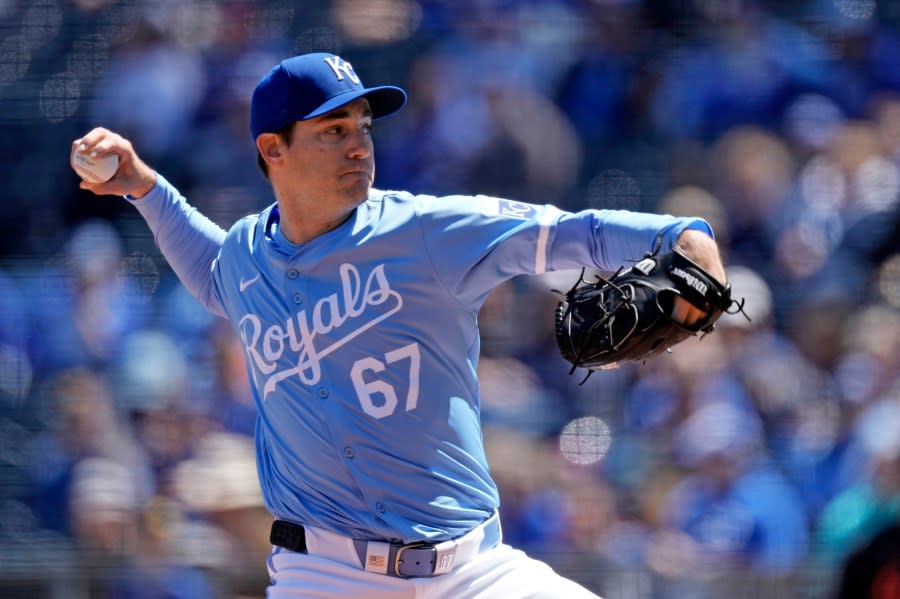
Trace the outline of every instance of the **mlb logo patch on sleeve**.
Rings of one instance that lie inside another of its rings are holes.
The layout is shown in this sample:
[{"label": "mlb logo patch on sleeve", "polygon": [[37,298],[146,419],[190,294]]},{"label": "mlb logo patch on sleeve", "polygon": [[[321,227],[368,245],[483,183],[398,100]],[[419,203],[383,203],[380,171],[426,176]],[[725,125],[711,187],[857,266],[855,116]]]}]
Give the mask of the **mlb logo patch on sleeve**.
[{"label": "mlb logo patch on sleeve", "polygon": [[492,215],[516,218],[526,220],[534,217],[537,211],[536,207],[530,204],[496,197],[482,195],[478,195],[477,198],[485,203],[484,213],[488,215]]}]

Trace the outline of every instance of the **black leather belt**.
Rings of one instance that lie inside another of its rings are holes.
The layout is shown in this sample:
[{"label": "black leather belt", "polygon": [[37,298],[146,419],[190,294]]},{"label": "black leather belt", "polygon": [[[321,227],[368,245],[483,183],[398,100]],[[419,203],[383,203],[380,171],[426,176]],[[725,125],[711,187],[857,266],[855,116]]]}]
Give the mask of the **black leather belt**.
[{"label": "black leather belt", "polygon": [[[405,544],[400,543],[374,542],[358,539],[352,539],[362,569],[379,572],[391,576],[406,578],[415,577],[431,577],[449,572],[456,564],[456,552],[461,543],[479,542],[476,553],[493,547],[500,543],[502,534],[498,515],[496,513],[479,527],[485,532],[481,539],[469,533],[458,539],[434,543],[420,542]],[[289,521],[277,520],[271,525],[270,542],[274,545],[299,553],[309,553],[303,526]],[[371,552],[370,548],[373,544],[384,550],[376,555]]]}]

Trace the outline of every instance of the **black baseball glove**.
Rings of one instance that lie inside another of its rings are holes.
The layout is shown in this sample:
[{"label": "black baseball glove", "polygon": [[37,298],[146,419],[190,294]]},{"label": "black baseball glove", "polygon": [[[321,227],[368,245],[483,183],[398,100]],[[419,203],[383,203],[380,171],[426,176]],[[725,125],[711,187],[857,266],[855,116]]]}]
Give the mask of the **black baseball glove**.
[{"label": "black baseball glove", "polygon": [[[595,370],[609,369],[633,362],[641,362],[697,334],[711,332],[718,318],[735,303],[731,298],[731,286],[721,284],[704,269],[677,250],[664,254],[650,254],[627,270],[617,272],[609,279],[601,277],[594,283],[585,282],[582,276],[556,308],[555,319],[556,340],[563,357],[573,365],[570,374],[580,367]],[[706,313],[705,317],[689,327],[674,321],[671,317],[675,296],[680,296]],[[743,312],[741,303],[737,309]]]}]

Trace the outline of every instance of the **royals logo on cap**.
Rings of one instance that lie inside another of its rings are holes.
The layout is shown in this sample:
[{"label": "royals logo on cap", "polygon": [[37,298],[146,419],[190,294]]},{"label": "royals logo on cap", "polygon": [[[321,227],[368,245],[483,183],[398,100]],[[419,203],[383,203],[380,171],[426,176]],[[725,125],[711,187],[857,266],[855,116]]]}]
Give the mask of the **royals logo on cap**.
[{"label": "royals logo on cap", "polygon": [[345,75],[356,85],[361,85],[361,82],[350,63],[336,56],[330,56],[323,59],[333,71],[338,80],[342,81]]}]

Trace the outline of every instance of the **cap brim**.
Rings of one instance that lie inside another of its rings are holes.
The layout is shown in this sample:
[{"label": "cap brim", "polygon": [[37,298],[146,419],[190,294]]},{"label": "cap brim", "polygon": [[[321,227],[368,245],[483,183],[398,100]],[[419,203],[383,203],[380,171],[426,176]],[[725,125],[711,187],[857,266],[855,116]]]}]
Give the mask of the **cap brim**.
[{"label": "cap brim", "polygon": [[378,86],[339,94],[331,98],[301,120],[307,120],[320,116],[347,104],[361,97],[365,97],[369,102],[374,119],[385,117],[398,111],[404,106],[407,100],[407,93],[402,89],[395,86]]}]

